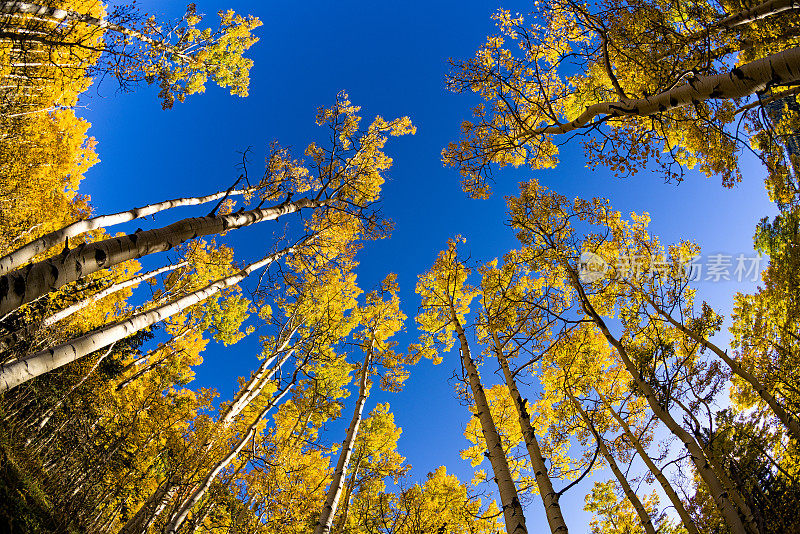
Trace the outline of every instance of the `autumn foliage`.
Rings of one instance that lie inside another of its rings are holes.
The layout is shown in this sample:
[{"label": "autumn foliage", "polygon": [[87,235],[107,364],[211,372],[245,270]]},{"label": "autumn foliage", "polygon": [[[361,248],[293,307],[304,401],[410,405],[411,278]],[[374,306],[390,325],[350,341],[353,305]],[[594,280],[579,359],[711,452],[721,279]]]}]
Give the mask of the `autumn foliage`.
[{"label": "autumn foliage", "polygon": [[[754,247],[770,260],[754,293],[736,293],[730,321],[698,296],[688,269],[701,248],[689,239],[667,244],[651,232],[649,213],[620,213],[608,198],[567,198],[535,179],[521,182],[501,215],[517,243],[492,259],[468,256],[469,236],[453,235],[438,253],[417,253],[417,303],[401,302],[398,277],[387,263],[380,284],[364,289],[358,278],[360,253],[371,241],[390,238],[393,222],[380,210],[395,138],[416,134],[411,117],[371,118],[342,91],[317,110],[315,132],[301,150],[271,143],[260,179],[244,173],[215,188],[99,216],[80,186],[86,172],[98,162],[95,140],[77,105],[99,80],[129,92],[153,85],[165,111],[213,84],[246,98],[259,19],[222,9],[213,27],[192,3],[176,21],[143,14],[135,4],[80,0],[0,1],[0,514],[1,530],[25,532],[412,534],[481,534],[580,531],[561,497],[583,491],[592,534],[756,534],[798,532],[800,415],[800,190],[800,103],[800,8],[795,0],[696,2],[669,0],[534,1],[525,15],[499,9],[493,16],[497,28],[470,59],[452,59],[446,84],[454,92],[473,92],[477,103],[457,138],[441,151],[443,164],[459,171],[466,195],[486,199],[505,166],[556,170],[563,145],[580,142],[589,168],[604,167],[625,178],[647,168],[680,183],[691,169],[734,188],[742,178],[741,154],[751,150],[766,167],[765,187],[779,214],[762,219],[755,230]],[[463,403],[463,459],[475,473],[463,482],[441,465],[421,481],[405,457],[395,411],[411,373],[430,372],[447,382],[449,367],[454,394]],[[247,374],[215,391],[191,383],[212,346],[233,356],[245,337],[259,344]],[[258,257],[244,258],[233,239],[255,224],[264,229]],[[130,233],[112,227],[136,220],[141,227]]]}]

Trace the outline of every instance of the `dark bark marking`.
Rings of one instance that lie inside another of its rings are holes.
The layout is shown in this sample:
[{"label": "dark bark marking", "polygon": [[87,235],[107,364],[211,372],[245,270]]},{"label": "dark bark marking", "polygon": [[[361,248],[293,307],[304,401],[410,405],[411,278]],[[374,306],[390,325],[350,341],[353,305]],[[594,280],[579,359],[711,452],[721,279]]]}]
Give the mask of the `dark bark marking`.
[{"label": "dark bark marking", "polygon": [[20,276],[14,277],[13,287],[15,294],[21,297],[24,295],[26,286],[25,280]]},{"label": "dark bark marking", "polygon": [[96,248],[98,249],[95,249],[95,260],[98,267],[102,267],[105,263],[107,259],[107,255],[105,251],[100,248]]}]

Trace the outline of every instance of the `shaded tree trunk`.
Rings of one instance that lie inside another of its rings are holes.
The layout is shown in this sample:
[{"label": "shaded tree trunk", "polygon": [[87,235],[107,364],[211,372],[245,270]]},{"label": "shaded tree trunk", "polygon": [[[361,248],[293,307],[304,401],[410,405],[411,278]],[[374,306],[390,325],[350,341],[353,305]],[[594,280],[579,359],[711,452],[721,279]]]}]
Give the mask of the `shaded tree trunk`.
[{"label": "shaded tree trunk", "polygon": [[47,250],[70,239],[92,230],[116,225],[153,215],[159,212],[182,206],[201,205],[224,197],[245,194],[248,190],[220,191],[207,196],[173,199],[113,214],[98,216],[74,222],[58,230],[51,232],[32,241],[10,253],[0,258],[0,274],[4,274],[18,268]]},{"label": "shaded tree trunk", "polygon": [[655,415],[683,444],[689,454],[691,460],[728,525],[734,534],[746,534],[747,532],[736,507],[725,490],[717,474],[712,468],[700,444],[672,416],[666,407],[661,405],[651,385],[645,380],[631,359],[624,345],[613,335],[603,319],[595,310],[586,294],[574,269],[565,261],[561,259],[561,264],[567,273],[570,284],[576,292],[583,310],[596,325],[607,340],[617,352],[624,366]]},{"label": "shaded tree trunk", "polygon": [[607,447],[603,438],[597,430],[588,414],[586,412],[581,404],[573,395],[569,389],[569,385],[565,385],[565,392],[583,421],[594,437],[601,453],[623,489],[625,495],[636,511],[644,529],[647,534],[656,534],[651,518],[638,497],[631,487],[624,474],[618,465],[615,459]]},{"label": "shaded tree trunk", "polygon": [[622,429],[628,441],[632,444],[642,460],[659,483],[678,514],[688,534],[699,534],[697,527],[676,492],[669,482],[664,474],[650,457],[639,439],[633,432],[628,424],[612,406],[608,399],[598,390],[596,390],[603,403]]},{"label": "shaded tree trunk", "polygon": [[450,305],[451,319],[459,339],[462,365],[467,373],[469,383],[475,403],[476,414],[480,421],[483,434],[487,448],[486,456],[489,458],[499,491],[507,534],[528,534],[524,514],[510,470],[500,436],[492,417],[479,374],[471,355],[467,339],[463,328],[458,319],[452,299]]},{"label": "shaded tree trunk", "polygon": [[732,358],[723,350],[715,344],[686,327],[682,322],[677,321],[640,288],[635,288],[654,309],[660,315],[681,332],[700,345],[711,350],[715,354],[738,376],[750,384],[764,402],[768,405],[796,442],[800,443],[800,422],[787,411],[756,377],[741,366],[736,360]]},{"label": "shaded tree trunk", "polygon": [[568,530],[559,505],[559,495],[555,492],[545,464],[544,458],[541,452],[525,401],[520,394],[496,332],[492,332],[497,357],[504,375],[505,381],[515,405],[521,430],[530,458],[540,496],[543,502],[549,527],[553,534],[567,534]]}]

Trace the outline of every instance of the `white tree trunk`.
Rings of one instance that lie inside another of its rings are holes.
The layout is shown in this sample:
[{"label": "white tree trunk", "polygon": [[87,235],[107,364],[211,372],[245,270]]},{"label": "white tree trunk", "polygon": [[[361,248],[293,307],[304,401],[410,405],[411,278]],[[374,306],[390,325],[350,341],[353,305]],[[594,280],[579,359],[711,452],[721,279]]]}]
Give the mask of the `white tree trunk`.
[{"label": "white tree trunk", "polygon": [[[291,355],[294,350],[287,350],[292,338],[299,328],[299,323],[287,333],[276,348],[271,357],[265,358],[260,367],[238,394],[219,419],[222,428],[228,428],[245,408],[251,404],[262,391],[266,383]],[[272,364],[280,357],[278,361],[273,367]]]},{"label": "white tree trunk", "polygon": [[152,215],[156,213],[177,207],[199,205],[217,200],[227,195],[232,196],[245,194],[250,190],[236,190],[228,192],[224,191],[205,196],[174,199],[152,204],[138,208],[112,214],[98,216],[78,221],[40,237],[10,253],[0,258],[0,275],[5,274],[25,264],[39,254],[70,239],[92,230],[109,227]]},{"label": "white tree trunk", "polygon": [[63,344],[25,357],[19,360],[0,366],[0,392],[6,391],[35,377],[60,367],[133,334],[204,300],[225,288],[233,286],[245,279],[250,273],[275,261],[283,256],[294,252],[297,247],[289,247],[251,264],[234,275],[212,282],[203,288],[172,302],[138,314],[128,319],[112,324]]},{"label": "white tree trunk", "polygon": [[746,534],[747,532],[738,513],[737,508],[731,500],[715,472],[712,468],[700,444],[675,420],[667,409],[659,403],[655,391],[639,372],[621,342],[613,336],[605,322],[592,306],[579,280],[577,273],[563,260],[562,265],[567,272],[571,284],[578,295],[583,310],[597,326],[608,341],[616,350],[626,369],[641,393],[645,398],[654,414],[684,445],[694,466],[702,479],[733,534]]},{"label": "white tree trunk", "polygon": [[346,525],[347,518],[351,499],[357,479],[360,467],[364,457],[364,451],[362,450],[354,465],[352,473],[350,476],[343,499],[344,506],[342,512],[339,517],[338,523],[334,527],[337,534],[341,534]]},{"label": "white tree trunk", "polygon": [[110,238],[90,244],[82,244],[71,250],[65,250],[58,255],[11,272],[0,277],[0,317],[24,304],[89,274],[125,261],[141,257],[152,253],[166,251],[190,239],[240,228],[264,221],[271,220],[303,209],[323,206],[326,202],[304,198],[297,201],[286,201],[271,208],[262,208],[221,216],[210,216],[185,219],[161,228],[138,232],[126,236]]},{"label": "white tree trunk", "polygon": [[192,57],[185,54],[183,50],[165,43],[153,39],[139,32],[110,22],[103,18],[99,18],[73,11],[16,0],[7,0],[0,4],[0,13],[11,14],[28,14],[51,19],[57,23],[75,21],[132,37],[150,45],[158,49],[165,50],[180,57],[183,61],[191,61]]},{"label": "white tree trunk", "polygon": [[476,415],[478,416],[487,448],[486,454],[490,461],[497,485],[499,490],[507,534],[528,534],[524,514],[508,464],[507,458],[503,448],[501,439],[492,417],[479,374],[471,355],[467,339],[464,330],[457,317],[452,300],[450,303],[451,319],[459,339],[462,364],[467,373],[470,386],[475,402]]},{"label": "white tree trunk", "polygon": [[699,534],[697,527],[685,507],[679,496],[669,482],[664,474],[650,457],[639,439],[633,432],[627,423],[613,407],[608,399],[598,390],[596,390],[600,398],[606,407],[620,426],[628,440],[632,444],[642,460],[659,483],[681,519],[688,534]]},{"label": "white tree trunk", "polygon": [[623,489],[625,495],[636,511],[644,529],[647,534],[656,534],[655,528],[649,515],[636,494],[631,487],[624,474],[617,464],[615,459],[607,447],[603,438],[598,431],[578,400],[572,395],[568,385],[565,385],[565,390],[569,398],[587,427],[593,435],[604,458]]},{"label": "white tree trunk", "polygon": [[162,268],[139,275],[133,277],[126,281],[114,284],[90,297],[80,301],[44,319],[42,326],[48,327],[68,317],[90,305],[114,293],[135,285],[166,272],[185,266],[189,263],[185,261],[175,264],[166,266]]},{"label": "white tree trunk", "polygon": [[585,111],[569,123],[557,124],[522,131],[515,137],[519,139],[549,134],[559,135],[590,126],[597,117],[647,116],[710,99],[733,99],[748,96],[774,85],[794,83],[800,80],[800,47],[794,47],[732,69],[729,73],[691,78],[686,84],[652,96],[611,102],[601,102],[587,107]]},{"label": "white tree trunk", "polygon": [[496,352],[506,383],[516,408],[519,423],[531,461],[539,493],[544,505],[547,520],[552,534],[568,534],[568,529],[559,506],[559,496],[554,489],[546,467],[526,405],[526,401],[521,397],[512,373],[496,332],[492,332]]},{"label": "white tree trunk", "polygon": [[173,518],[165,529],[165,534],[176,534],[187,517],[193,506],[199,502],[210,487],[217,475],[231,463],[238,455],[249,440],[253,438],[260,422],[268,412],[272,408],[289,392],[293,384],[289,384],[278,396],[268,402],[252,423],[247,427],[237,443],[229,454],[216,464],[204,478],[199,486],[187,500],[180,507]]},{"label": "white tree trunk", "polygon": [[750,384],[762,400],[767,404],[789,432],[796,442],[800,443],[800,422],[789,413],[755,376],[742,367],[736,360],[732,358],[723,350],[715,344],[686,327],[682,322],[677,321],[651,298],[644,290],[629,284],[640,292],[643,297],[654,309],[660,315],[681,332],[697,343],[709,349],[722,359],[734,373]]},{"label": "white tree trunk", "polygon": [[171,491],[174,491],[175,486],[169,483],[172,477],[168,477],[145,502],[120,530],[118,534],[138,534],[147,533],[150,525],[155,518],[163,511],[172,495]]},{"label": "white tree trunk", "polygon": [[340,498],[355,441],[357,437],[368,392],[367,384],[370,364],[372,357],[372,348],[368,348],[362,365],[359,383],[359,396],[355,405],[352,419],[341,448],[336,466],[330,486],[326,495],[326,499],[314,529],[314,534],[330,534]]},{"label": "white tree trunk", "polygon": [[[222,430],[227,429],[233,423],[236,418],[262,391],[267,382],[275,373],[291,356],[294,350],[287,350],[293,336],[299,328],[299,324],[280,337],[282,340],[276,348],[271,357],[265,359],[246,385],[240,391],[218,420],[218,428]],[[174,494],[181,482],[177,477],[169,477],[162,482],[157,491],[159,495],[158,499],[162,500]],[[120,534],[133,534],[141,518],[123,528]],[[202,454],[207,453],[216,442],[216,438],[209,438],[202,447]],[[147,512],[148,502],[151,508],[152,504],[149,499],[135,516],[140,516]],[[156,516],[166,505],[166,501],[158,505]],[[124,382],[118,388],[124,387]],[[272,363],[278,360],[273,367]]]}]

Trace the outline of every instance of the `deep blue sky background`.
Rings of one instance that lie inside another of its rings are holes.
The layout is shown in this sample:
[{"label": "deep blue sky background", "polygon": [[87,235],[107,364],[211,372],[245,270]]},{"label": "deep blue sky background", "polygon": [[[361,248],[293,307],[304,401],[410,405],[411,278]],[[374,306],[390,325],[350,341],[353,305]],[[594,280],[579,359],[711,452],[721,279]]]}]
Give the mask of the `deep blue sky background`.
[{"label": "deep blue sky background", "polygon": [[[241,99],[210,85],[205,95],[196,95],[169,111],[161,111],[154,86],[119,95],[110,80],[90,89],[79,113],[93,124],[90,134],[97,138],[101,163],[89,171],[80,192],[91,195],[96,213],[108,213],[168,198],[197,195],[224,189],[237,177],[238,152],[252,145],[250,173],[260,176],[266,144],[276,138],[301,154],[307,143],[325,134],[313,124],[316,106],[331,104],[337,92],[345,88],[368,122],[378,113],[386,118],[409,114],[418,129],[416,136],[390,140],[385,151],[396,161],[384,190],[384,213],[397,223],[392,239],[368,244],[360,256],[359,283],[368,290],[390,272],[397,272],[405,311],[409,317],[400,350],[417,337],[413,321],[419,303],[414,291],[417,275],[427,269],[450,236],[463,234],[472,259],[489,260],[516,246],[513,234],[505,226],[504,195],[515,194],[518,182],[533,177],[566,196],[607,197],[622,213],[650,211],[653,231],[668,242],[691,237],[708,253],[752,253],[752,231],[759,218],[774,211],[767,200],[762,183],[763,170],[747,162],[744,182],[731,191],[721,187],[720,181],[691,173],[682,185],[666,184],[656,175],[643,171],[633,179],[618,181],[603,171],[587,171],[580,148],[563,150],[561,166],[551,171],[507,170],[499,173],[494,195],[489,201],[468,200],[461,191],[457,173],[440,165],[440,148],[457,137],[460,122],[468,117],[474,96],[449,94],[443,86],[448,57],[470,57],[493,27],[489,15],[499,7],[525,12],[527,1],[474,1],[403,2],[206,0],[197,2],[198,11],[209,15],[210,25],[221,8],[256,15],[265,23],[256,33],[261,39],[247,55],[254,59],[249,98]],[[413,478],[420,480],[442,463],[468,482],[473,469],[458,454],[468,445],[462,434],[469,413],[458,403],[447,380],[460,365],[454,352],[438,368],[423,360],[414,368],[402,394],[386,395],[375,391],[368,408],[388,399],[404,432],[398,448],[414,467]],[[234,392],[237,378],[257,366],[258,340],[254,335],[230,348],[211,346],[192,386],[216,387],[225,399]],[[256,259],[271,245],[274,226],[268,224],[230,233],[223,241],[234,246],[239,260]],[[699,298],[706,299],[720,312],[728,315],[734,290],[752,290],[752,284],[701,282]],[[589,485],[583,483],[565,496],[563,505],[575,527],[589,520],[581,506]],[[178,17],[185,9],[184,2],[138,1],[143,10],[161,17]],[[528,526],[541,528],[545,517],[536,501],[529,511]],[[491,365],[482,370],[487,385],[499,382]],[[341,441],[343,425],[335,424],[326,440]],[[187,209],[160,219],[159,223],[195,213]]]}]

